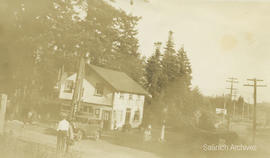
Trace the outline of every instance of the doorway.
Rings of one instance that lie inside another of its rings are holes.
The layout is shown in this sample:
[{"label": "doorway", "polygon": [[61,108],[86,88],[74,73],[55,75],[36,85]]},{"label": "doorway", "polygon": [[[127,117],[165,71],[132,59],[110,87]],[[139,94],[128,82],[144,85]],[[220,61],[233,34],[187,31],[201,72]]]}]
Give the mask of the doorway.
[{"label": "doorway", "polygon": [[110,128],[110,111],[104,110],[102,112],[103,128],[106,130],[109,130]]},{"label": "doorway", "polygon": [[131,109],[129,108],[128,107],[126,111],[125,124],[129,124],[130,120],[131,113]]}]

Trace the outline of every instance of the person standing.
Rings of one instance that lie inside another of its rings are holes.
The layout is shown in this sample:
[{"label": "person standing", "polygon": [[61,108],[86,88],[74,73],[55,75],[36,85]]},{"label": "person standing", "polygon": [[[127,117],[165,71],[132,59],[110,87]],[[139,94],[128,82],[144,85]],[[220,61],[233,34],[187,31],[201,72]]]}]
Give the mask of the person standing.
[{"label": "person standing", "polygon": [[147,129],[144,131],[144,141],[147,142],[151,141],[152,138],[151,125],[148,125]]},{"label": "person standing", "polygon": [[69,147],[74,144],[74,133],[75,121],[71,118],[68,120],[69,124],[68,135],[67,136],[66,147],[65,152],[67,153],[69,151]]},{"label": "person standing", "polygon": [[67,119],[67,114],[63,113],[60,114],[61,119],[58,124],[57,131],[57,154],[60,154],[62,157],[62,155],[66,150],[67,148],[68,134],[70,126],[69,122],[65,119]]}]

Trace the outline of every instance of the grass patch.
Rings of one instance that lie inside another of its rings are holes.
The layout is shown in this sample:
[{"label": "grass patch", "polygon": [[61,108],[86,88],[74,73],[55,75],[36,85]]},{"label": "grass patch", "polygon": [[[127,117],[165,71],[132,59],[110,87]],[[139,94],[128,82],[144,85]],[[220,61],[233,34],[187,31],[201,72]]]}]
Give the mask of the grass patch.
[{"label": "grass patch", "polygon": [[[197,140],[192,137],[192,134],[188,135],[186,135],[180,132],[168,131],[166,131],[166,141],[161,143],[159,140],[160,136],[160,129],[153,129],[152,132],[152,140],[148,142],[144,142],[143,139],[143,132],[138,130],[132,130],[128,132],[123,132],[115,131],[117,132],[112,132],[112,137],[109,137],[103,138],[107,141],[113,144],[141,150],[154,153],[162,157],[171,158],[179,158],[179,156],[187,157],[187,155],[194,155],[196,158],[196,155],[200,154],[200,144],[198,138]],[[197,151],[199,152],[194,152],[192,151]]]},{"label": "grass patch", "polygon": [[132,130],[128,132],[123,132],[115,131],[110,134],[113,136],[104,138],[107,141],[113,144],[132,148],[142,150],[147,152],[151,152],[163,158],[194,158],[192,157],[201,158],[229,158],[227,157],[234,158],[243,157],[250,158],[260,154],[260,157],[264,158],[265,153],[257,152],[242,152],[232,151],[234,152],[226,151],[220,151],[206,152],[201,149],[204,144],[218,144],[219,138],[231,140],[227,145],[236,144],[241,144],[241,140],[238,139],[233,133],[227,132],[216,134],[204,132],[192,131],[185,130],[179,131],[167,130],[165,134],[166,136],[166,141],[162,143],[157,140],[160,136],[160,129],[152,129],[152,141],[148,142],[143,142],[143,132],[138,130]]}]

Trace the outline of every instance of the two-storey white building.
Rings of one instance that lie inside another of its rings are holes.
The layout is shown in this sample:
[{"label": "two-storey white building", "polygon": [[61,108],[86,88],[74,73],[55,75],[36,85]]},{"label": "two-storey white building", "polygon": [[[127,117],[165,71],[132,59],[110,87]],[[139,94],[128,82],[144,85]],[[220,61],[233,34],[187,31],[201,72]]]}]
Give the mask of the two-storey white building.
[{"label": "two-storey white building", "polygon": [[[129,76],[122,72],[107,69],[92,65],[87,65],[85,69],[85,73],[82,86],[81,102],[80,107],[79,113],[77,117],[84,119],[93,120],[104,120],[104,127],[108,129],[112,129],[115,127],[119,128],[128,123],[133,127],[138,127],[142,123],[143,111],[145,96],[150,94],[141,87],[141,86],[129,77]],[[59,98],[62,100],[62,109],[71,110],[71,102],[74,90],[74,87],[76,78],[76,74],[71,74],[73,75],[68,76],[61,82]]]}]

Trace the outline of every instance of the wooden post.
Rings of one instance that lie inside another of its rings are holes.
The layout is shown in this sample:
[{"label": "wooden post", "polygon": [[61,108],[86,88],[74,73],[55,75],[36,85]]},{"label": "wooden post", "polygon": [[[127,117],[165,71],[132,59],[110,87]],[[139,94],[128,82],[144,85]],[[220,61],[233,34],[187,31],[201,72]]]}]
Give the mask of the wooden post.
[{"label": "wooden post", "polygon": [[249,121],[250,119],[250,111],[249,106],[250,108],[250,103],[246,104],[248,105],[247,108],[247,117]]},{"label": "wooden post", "polygon": [[3,94],[0,94],[0,134],[1,136],[4,132],[5,117],[6,109],[7,99],[7,95]]},{"label": "wooden post", "polygon": [[231,126],[231,113],[232,109],[231,111],[233,100],[233,98],[231,98],[235,95],[233,95],[233,91],[237,90],[236,89],[235,87],[234,89],[234,84],[237,83],[238,83],[238,82],[237,78],[231,77],[232,78],[227,78],[229,79],[225,81],[230,83],[230,88],[226,88],[230,90],[230,103],[227,109],[228,117],[228,124],[227,129],[230,130]]},{"label": "wooden post", "polygon": [[74,89],[72,101],[72,108],[71,117],[74,118],[76,117],[76,114],[80,109],[79,105],[80,107],[81,95],[83,82],[84,74],[85,64],[85,60],[83,55],[80,56],[79,64],[79,68],[76,75],[75,87]]},{"label": "wooden post", "polygon": [[235,101],[233,101],[234,108],[233,111],[233,120],[237,120],[236,112]]},{"label": "wooden post", "polygon": [[243,86],[249,86],[253,87],[254,91],[253,94],[254,98],[254,102],[253,115],[253,132],[252,143],[255,144],[256,130],[256,112],[257,96],[257,87],[266,87],[266,85],[260,85],[256,84],[259,82],[257,81],[262,81],[264,80],[260,80],[255,78],[253,79],[248,79],[246,80],[251,81],[254,83],[252,84],[246,84]]},{"label": "wooden post", "polygon": [[[226,115],[227,113],[225,100],[224,102],[224,108],[222,109],[226,110]],[[223,124],[225,120],[225,111],[223,114],[223,122],[222,120]]]},{"label": "wooden post", "polygon": [[243,100],[242,109],[242,120],[244,120],[244,116],[245,116],[244,112],[245,106],[245,102]]},{"label": "wooden post", "polygon": [[164,142],[165,138],[165,119],[162,124],[161,133],[160,141],[163,142]]},{"label": "wooden post", "polygon": [[255,79],[254,84],[254,102],[253,117],[253,132],[252,143],[255,144],[256,129],[256,123],[257,125],[256,120],[256,110],[257,96],[257,82]]},{"label": "wooden post", "polygon": [[166,108],[165,107],[163,111],[164,115],[163,113],[164,117],[162,123],[161,134],[160,141],[163,142],[165,141],[165,131],[166,121],[168,109],[168,105]]}]

